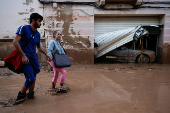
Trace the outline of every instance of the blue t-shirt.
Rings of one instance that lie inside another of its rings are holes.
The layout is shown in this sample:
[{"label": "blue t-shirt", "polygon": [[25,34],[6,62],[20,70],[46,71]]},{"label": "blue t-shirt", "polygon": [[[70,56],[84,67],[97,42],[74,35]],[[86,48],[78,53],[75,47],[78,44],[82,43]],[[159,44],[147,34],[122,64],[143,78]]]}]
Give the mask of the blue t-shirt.
[{"label": "blue t-shirt", "polygon": [[[40,47],[40,33],[36,30],[35,29],[35,33],[32,39],[31,40],[26,46],[23,50],[26,56],[28,55],[28,56],[32,57],[32,58],[37,60],[38,58],[38,57],[36,53],[36,46]],[[32,36],[34,32],[31,27],[30,25],[23,25],[19,27],[16,33],[17,34],[23,35],[22,36],[22,37],[19,42],[19,43],[21,47],[29,41],[29,40]]]}]

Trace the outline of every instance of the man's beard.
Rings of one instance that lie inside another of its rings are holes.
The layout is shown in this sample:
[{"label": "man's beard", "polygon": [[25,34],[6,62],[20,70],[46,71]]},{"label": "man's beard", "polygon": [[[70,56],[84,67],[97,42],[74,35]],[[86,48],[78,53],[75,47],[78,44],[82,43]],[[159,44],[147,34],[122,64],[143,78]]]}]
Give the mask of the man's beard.
[{"label": "man's beard", "polygon": [[38,22],[35,22],[34,27],[36,28],[40,28],[40,26],[36,23]]}]

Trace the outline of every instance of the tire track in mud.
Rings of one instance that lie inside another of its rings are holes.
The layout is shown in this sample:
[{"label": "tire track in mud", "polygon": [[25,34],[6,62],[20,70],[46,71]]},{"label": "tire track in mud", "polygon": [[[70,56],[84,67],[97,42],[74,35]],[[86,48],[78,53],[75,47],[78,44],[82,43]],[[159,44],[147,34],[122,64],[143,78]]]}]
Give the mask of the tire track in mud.
[{"label": "tire track in mud", "polygon": [[103,101],[110,101],[111,98],[115,103],[115,101],[117,102],[123,100],[130,102],[131,102],[131,93],[123,89],[123,87],[118,84],[117,84],[112,80],[107,78],[104,74],[100,73],[99,74],[99,75],[95,77],[94,86],[94,95],[101,97],[105,98],[104,99]]}]

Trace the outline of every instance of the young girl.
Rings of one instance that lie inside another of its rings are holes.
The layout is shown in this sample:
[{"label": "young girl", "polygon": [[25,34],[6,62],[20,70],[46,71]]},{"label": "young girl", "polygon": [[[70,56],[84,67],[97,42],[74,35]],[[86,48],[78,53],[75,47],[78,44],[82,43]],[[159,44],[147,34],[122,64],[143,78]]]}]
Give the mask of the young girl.
[{"label": "young girl", "polygon": [[[53,38],[49,43],[48,47],[47,52],[51,57],[53,60],[53,55],[51,54],[57,53],[61,54],[65,54],[65,50],[64,50],[60,41],[61,41],[61,37],[62,35],[60,30],[56,30],[55,32],[54,30],[53,36],[54,40]],[[56,68],[54,64],[54,61],[52,60],[49,62],[52,67],[53,67],[54,75],[53,79],[52,80],[52,88],[55,88],[55,84],[56,85],[59,74],[59,72],[61,73],[60,82],[60,86],[63,86],[65,79],[66,74],[66,70],[63,68]],[[72,60],[74,59],[70,57],[71,62]]]}]

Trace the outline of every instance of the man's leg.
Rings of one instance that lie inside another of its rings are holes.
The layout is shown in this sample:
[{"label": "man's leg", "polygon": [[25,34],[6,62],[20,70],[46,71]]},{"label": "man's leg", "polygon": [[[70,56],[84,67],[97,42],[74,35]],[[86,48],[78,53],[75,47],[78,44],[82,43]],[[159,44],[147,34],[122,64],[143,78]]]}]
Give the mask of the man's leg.
[{"label": "man's leg", "polygon": [[32,86],[35,81],[34,75],[32,67],[30,63],[27,64],[23,66],[24,73],[26,80],[24,85],[21,90],[22,91],[19,91],[17,98],[17,100],[20,100],[26,98],[26,91]]},{"label": "man's leg", "polygon": [[[34,91],[35,83],[35,81],[29,89],[29,92],[33,92]],[[36,82],[36,78],[35,76],[35,80]]]},{"label": "man's leg", "polygon": [[27,94],[27,98],[29,99],[33,99],[34,97],[34,91],[36,76],[36,74],[40,72],[40,68],[38,60],[35,60],[31,58],[30,57],[29,61],[32,67],[33,73],[34,81],[30,87],[29,88],[29,92]]},{"label": "man's leg", "polygon": [[20,92],[19,90],[17,97],[17,101],[20,100],[24,99],[25,97],[26,99],[26,92],[28,89],[29,88],[25,87],[25,85],[24,85],[21,90]]},{"label": "man's leg", "polygon": [[[34,99],[35,95],[34,97],[34,93],[35,81],[29,89],[29,92],[27,94],[27,98],[30,99]],[[35,79],[36,81],[36,76]]]},{"label": "man's leg", "polygon": [[22,95],[23,94],[27,92],[26,91],[28,90],[28,88],[24,86],[26,85],[24,85],[21,90]]}]

